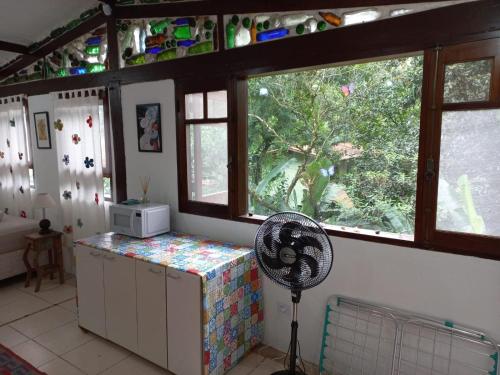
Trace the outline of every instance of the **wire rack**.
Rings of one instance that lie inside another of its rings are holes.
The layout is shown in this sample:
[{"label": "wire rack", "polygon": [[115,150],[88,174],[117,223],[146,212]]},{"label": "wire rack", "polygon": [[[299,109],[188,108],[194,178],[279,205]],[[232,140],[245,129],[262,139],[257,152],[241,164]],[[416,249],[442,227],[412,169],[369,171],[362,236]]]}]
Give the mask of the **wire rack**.
[{"label": "wire rack", "polygon": [[341,296],[333,296],[328,299],[325,315],[320,363],[320,375],[500,375],[498,368],[499,346],[484,333],[467,327],[457,325],[449,321],[440,320]]}]

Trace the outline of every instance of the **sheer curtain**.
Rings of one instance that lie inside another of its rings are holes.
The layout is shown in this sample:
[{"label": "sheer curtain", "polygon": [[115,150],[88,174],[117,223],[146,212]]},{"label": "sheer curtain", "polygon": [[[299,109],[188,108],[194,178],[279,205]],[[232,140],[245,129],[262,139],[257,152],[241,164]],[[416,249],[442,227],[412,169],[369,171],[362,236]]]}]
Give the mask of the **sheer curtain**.
[{"label": "sheer curtain", "polygon": [[32,217],[32,203],[30,187],[29,174],[28,154],[32,151],[29,149],[27,129],[25,121],[23,102],[23,97],[18,96],[0,99],[0,209],[9,214],[15,216],[28,217]]},{"label": "sheer curtain", "polygon": [[105,231],[105,219],[102,160],[101,137],[100,121],[98,89],[53,93],[54,105],[55,131],[57,142],[60,189],[60,199],[63,212],[63,231],[65,235],[65,246],[71,251],[73,239],[81,238]]}]

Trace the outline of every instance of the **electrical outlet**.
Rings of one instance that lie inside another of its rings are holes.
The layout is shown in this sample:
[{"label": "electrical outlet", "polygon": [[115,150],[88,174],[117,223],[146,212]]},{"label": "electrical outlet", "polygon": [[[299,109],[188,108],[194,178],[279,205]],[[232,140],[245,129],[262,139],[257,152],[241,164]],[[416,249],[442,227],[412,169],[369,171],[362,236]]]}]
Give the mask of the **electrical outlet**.
[{"label": "electrical outlet", "polygon": [[277,306],[278,310],[279,313],[285,315],[289,317],[291,314],[290,305],[289,303],[277,302]]}]

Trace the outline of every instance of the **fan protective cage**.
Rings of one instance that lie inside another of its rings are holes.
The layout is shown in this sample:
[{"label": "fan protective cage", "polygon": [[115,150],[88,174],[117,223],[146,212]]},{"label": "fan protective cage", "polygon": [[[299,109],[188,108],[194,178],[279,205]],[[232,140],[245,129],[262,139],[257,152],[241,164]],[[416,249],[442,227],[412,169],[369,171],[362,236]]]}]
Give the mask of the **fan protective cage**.
[{"label": "fan protective cage", "polygon": [[255,246],[257,261],[262,271],[272,280],[282,286],[293,291],[305,290],[317,286],[326,278],[331,270],[333,263],[333,247],[325,230],[313,219],[305,215],[294,212],[281,212],[268,217],[258,229],[255,239]]}]

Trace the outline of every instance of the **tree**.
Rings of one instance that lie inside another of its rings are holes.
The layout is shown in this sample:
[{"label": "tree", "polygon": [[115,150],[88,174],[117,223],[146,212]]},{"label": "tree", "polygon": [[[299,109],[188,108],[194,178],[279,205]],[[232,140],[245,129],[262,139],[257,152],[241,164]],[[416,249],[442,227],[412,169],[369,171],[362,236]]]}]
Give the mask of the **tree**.
[{"label": "tree", "polygon": [[249,186],[251,210],[259,214],[268,214],[283,210],[297,210],[326,223],[402,233],[413,233],[414,219],[422,70],[423,59],[419,56],[255,78],[249,81]]}]

